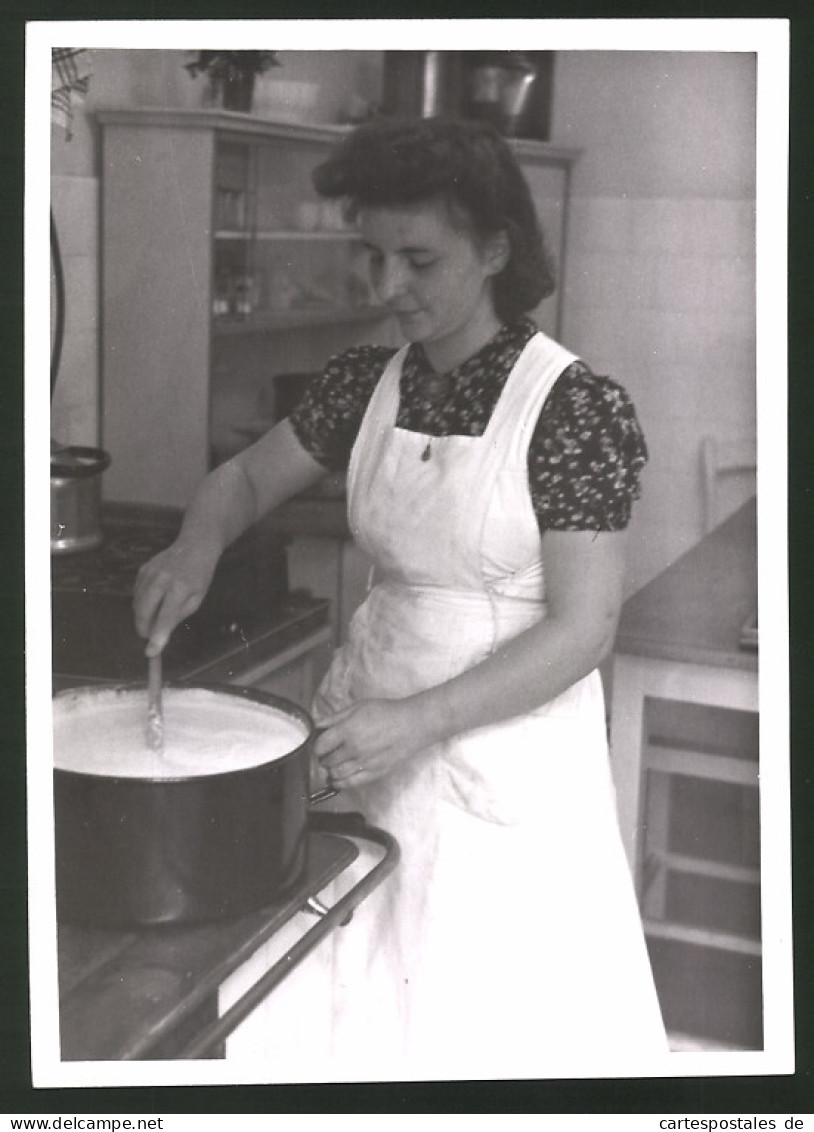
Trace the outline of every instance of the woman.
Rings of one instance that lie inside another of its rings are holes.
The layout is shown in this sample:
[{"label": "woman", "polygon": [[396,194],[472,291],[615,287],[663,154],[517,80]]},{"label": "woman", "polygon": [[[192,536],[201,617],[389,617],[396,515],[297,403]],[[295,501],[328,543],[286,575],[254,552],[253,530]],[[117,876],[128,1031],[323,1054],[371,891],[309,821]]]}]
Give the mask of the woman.
[{"label": "woman", "polygon": [[315,698],[316,755],[347,803],[396,835],[402,846],[401,866],[333,939],[334,1054],[372,1076],[541,1076],[565,1059],[593,1065],[596,1058],[646,1058],[664,1051],[665,1042],[637,908],[616,822],[598,664],[611,648],[621,601],[626,529],[647,452],[632,406],[623,389],[542,334],[526,316],[554,287],[528,187],[506,143],[480,124],[426,120],[370,124],[349,136],[314,176],[320,194],[344,200],[369,252],[372,284],[409,344],[398,351],[363,346],[332,360],[291,417],[207,478],[189,507],[177,542],[143,569],[136,592],[136,622],[151,654],[161,651],[173,626],[199,606],[222,550],[254,520],[331,470],[348,468],[349,519],[354,536],[376,562],[377,578]]}]

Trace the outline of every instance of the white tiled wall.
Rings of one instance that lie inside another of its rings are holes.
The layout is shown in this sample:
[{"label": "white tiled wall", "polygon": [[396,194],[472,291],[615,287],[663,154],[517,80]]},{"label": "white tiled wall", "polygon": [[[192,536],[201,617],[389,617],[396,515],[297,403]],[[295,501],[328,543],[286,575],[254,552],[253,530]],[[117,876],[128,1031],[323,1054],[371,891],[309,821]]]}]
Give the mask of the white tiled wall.
[{"label": "white tiled wall", "polygon": [[[556,56],[552,136],[580,153],[574,168],[565,294],[563,342],[597,369],[618,378],[632,395],[648,441],[651,456],[632,523],[627,592],[635,591],[703,536],[701,442],[707,433],[721,439],[755,436],[755,146],[757,77],[755,56],[747,52],[637,51],[559,51]],[[753,487],[746,478],[738,489],[747,494]]]},{"label": "white tiled wall", "polygon": [[700,448],[704,434],[755,436],[755,332],[754,203],[747,199],[688,199],[581,196],[572,201],[563,341],[596,369],[620,380],[633,398],[649,444],[650,462],[645,475],[643,497],[635,509],[627,592],[633,592],[702,536]]}]

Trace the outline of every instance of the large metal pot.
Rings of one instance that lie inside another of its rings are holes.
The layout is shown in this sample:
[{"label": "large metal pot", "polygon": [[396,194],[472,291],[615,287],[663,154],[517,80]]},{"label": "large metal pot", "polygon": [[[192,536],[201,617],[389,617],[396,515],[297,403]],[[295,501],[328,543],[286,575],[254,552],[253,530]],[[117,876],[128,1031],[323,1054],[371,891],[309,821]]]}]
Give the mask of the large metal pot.
[{"label": "large metal pot", "polygon": [[82,446],[70,446],[52,451],[50,473],[51,530],[51,553],[68,553],[91,549],[102,542],[101,515],[101,475],[111,462],[108,453],[101,449]]},{"label": "large metal pot", "polygon": [[92,736],[105,696],[135,697],[146,704],[144,687],[120,686],[114,688],[80,687],[60,693],[54,700],[55,762],[54,779],[57,911],[61,921],[100,925],[142,925],[202,921],[243,913],[282,897],[299,883],[306,866],[308,805],[319,797],[309,794],[309,767],[313,725],[307,713],[287,700],[250,689],[211,687],[193,689],[170,686],[164,690],[165,712],[173,696],[197,691],[215,697],[220,723],[208,730],[228,748],[231,725],[239,726],[246,701],[268,713],[269,729],[281,718],[296,726],[296,747],[263,763],[242,769],[164,776],[127,776],[59,768],[60,717],[77,713],[83,733]]}]

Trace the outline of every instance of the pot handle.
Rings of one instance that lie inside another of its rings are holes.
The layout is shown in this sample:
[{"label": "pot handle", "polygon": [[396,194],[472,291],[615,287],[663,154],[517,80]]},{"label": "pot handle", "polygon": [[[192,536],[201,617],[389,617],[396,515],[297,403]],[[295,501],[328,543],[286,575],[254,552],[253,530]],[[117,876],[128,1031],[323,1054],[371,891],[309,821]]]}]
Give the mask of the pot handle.
[{"label": "pot handle", "polygon": [[328,786],[320,789],[310,794],[308,799],[309,805],[316,805],[339,795],[340,791],[336,788]]},{"label": "pot handle", "polygon": [[[338,788],[329,785],[310,793],[308,801],[310,805],[317,805],[337,796],[340,792]],[[314,727],[312,734],[312,741],[316,739],[322,732],[325,728]]]}]

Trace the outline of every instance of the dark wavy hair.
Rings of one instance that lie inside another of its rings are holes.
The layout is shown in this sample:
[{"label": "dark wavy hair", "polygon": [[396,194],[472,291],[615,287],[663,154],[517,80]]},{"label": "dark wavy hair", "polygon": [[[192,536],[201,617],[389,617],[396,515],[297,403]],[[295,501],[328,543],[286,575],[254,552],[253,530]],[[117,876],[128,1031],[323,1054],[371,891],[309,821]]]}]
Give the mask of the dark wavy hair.
[{"label": "dark wavy hair", "polygon": [[493,280],[493,300],[497,316],[506,323],[535,308],[556,286],[554,270],[525,177],[505,140],[489,124],[465,120],[380,118],[359,127],[339,143],[329,157],[313,171],[313,183],[320,196],[345,199],[348,217],[352,219],[365,207],[397,207],[436,198],[445,199],[452,215],[463,211],[477,240],[507,232],[510,252],[506,266]]}]

